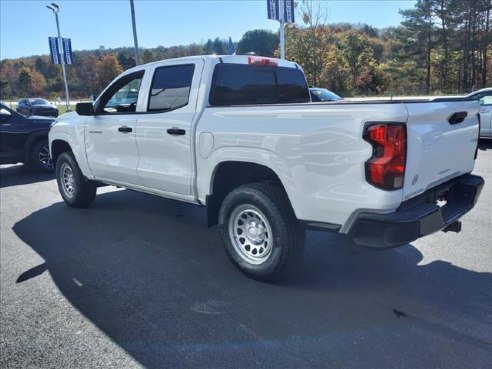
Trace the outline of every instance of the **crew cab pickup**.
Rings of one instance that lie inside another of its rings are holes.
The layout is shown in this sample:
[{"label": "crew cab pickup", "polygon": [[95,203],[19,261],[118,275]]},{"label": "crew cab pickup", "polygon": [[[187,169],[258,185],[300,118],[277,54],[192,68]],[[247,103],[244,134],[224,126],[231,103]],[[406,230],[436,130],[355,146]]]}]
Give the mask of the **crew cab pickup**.
[{"label": "crew cab pickup", "polygon": [[218,224],[221,239],[230,258],[239,269],[256,279],[273,280],[295,265],[302,256],[305,228],[325,229],[348,235],[358,244],[376,247],[391,247],[403,245],[439,230],[459,232],[461,225],[459,218],[475,206],[484,182],[482,178],[471,174],[476,156],[479,132],[478,101],[438,101],[421,100],[353,102],[343,100],[331,102],[312,103],[302,68],[294,62],[254,56],[197,56],[162,61],[135,67],[118,76],[93,103],[79,103],[75,112],[60,116],[49,132],[50,150],[61,196],[70,207],[87,207],[94,201],[98,185],[114,185],[208,207],[208,225]]}]

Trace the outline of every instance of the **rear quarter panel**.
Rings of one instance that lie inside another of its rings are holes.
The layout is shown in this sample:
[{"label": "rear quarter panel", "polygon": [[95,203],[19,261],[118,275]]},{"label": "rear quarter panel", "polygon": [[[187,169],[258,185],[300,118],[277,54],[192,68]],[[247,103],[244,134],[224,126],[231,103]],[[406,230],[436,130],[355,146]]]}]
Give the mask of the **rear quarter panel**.
[{"label": "rear quarter panel", "polygon": [[206,108],[198,124],[196,137],[197,157],[197,186],[198,198],[204,203],[206,195],[210,194],[214,170],[219,163],[226,161],[240,161],[256,163],[267,166],[277,174],[286,190],[298,219],[310,221],[344,224],[355,210],[377,209],[383,212],[394,210],[402,200],[402,190],[389,192],[376,189],[365,181],[364,163],[371,156],[372,147],[362,139],[364,124],[368,121],[407,122],[407,112],[403,104],[363,104],[325,103],[316,104],[282,105]]}]

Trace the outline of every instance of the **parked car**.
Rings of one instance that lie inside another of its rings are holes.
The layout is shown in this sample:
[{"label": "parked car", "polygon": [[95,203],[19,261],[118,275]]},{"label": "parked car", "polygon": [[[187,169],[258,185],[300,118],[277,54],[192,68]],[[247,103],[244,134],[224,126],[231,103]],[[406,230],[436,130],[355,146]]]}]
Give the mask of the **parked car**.
[{"label": "parked car", "polygon": [[[360,245],[382,248],[400,246],[440,230],[458,232],[461,228],[460,218],[474,207],[484,183],[482,178],[472,174],[478,146],[479,104],[475,100],[434,102],[429,99],[354,102],[342,100],[327,104],[312,104],[304,73],[298,64],[284,60],[251,56],[200,56],[171,59],[135,67],[118,76],[93,103],[78,103],[74,112],[61,116],[49,132],[50,150],[56,169],[56,177],[60,193],[67,206],[88,207],[95,200],[97,187],[103,184],[118,186],[207,207],[208,225],[217,224],[223,245],[233,263],[243,272],[257,279],[272,281],[297,264],[303,253],[305,227],[344,233]],[[137,100],[130,112],[127,107],[106,108],[120,91],[128,91],[130,85],[139,86]]]},{"label": "parked car", "polygon": [[56,117],[60,114],[58,108],[53,105],[48,101],[44,99],[40,98],[28,98],[19,100],[16,110],[21,114],[28,116],[34,115],[35,116],[41,116]]},{"label": "parked car", "polygon": [[432,101],[437,102],[465,101],[478,101],[480,105],[479,115],[480,117],[480,127],[479,138],[492,138],[492,87],[489,87],[475,91],[467,95],[463,96],[440,96],[431,98]]},{"label": "parked car", "polygon": [[480,138],[492,138],[492,88],[485,88],[474,92],[468,95],[467,97],[474,100],[479,100],[480,104],[480,113],[481,121]]},{"label": "parked car", "polygon": [[334,101],[342,100],[342,98],[328,89],[315,87],[310,87],[309,90],[312,102]]},{"label": "parked car", "polygon": [[0,164],[12,164],[21,162],[36,170],[43,171],[53,171],[53,165],[49,154],[48,135],[53,118],[34,116],[27,117],[16,112],[3,103],[0,103]]}]

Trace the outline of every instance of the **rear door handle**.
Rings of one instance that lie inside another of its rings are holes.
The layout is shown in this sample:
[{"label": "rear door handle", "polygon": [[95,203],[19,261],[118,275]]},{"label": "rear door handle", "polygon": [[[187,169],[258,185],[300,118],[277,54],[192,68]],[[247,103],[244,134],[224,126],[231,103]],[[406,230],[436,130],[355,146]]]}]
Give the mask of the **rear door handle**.
[{"label": "rear door handle", "polygon": [[127,126],[122,126],[118,128],[118,131],[123,133],[127,133],[132,132],[132,128]]},{"label": "rear door handle", "polygon": [[173,128],[167,129],[167,133],[171,135],[185,135],[186,131],[183,129],[181,129],[174,127]]}]

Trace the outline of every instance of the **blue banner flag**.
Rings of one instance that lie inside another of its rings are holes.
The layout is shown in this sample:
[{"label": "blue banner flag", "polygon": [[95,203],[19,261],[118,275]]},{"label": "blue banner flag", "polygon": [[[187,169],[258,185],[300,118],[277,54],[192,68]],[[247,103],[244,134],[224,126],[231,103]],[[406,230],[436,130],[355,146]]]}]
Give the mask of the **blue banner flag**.
[{"label": "blue banner flag", "polygon": [[285,23],[295,23],[294,8],[294,0],[267,0],[268,19],[271,19],[281,21],[282,16]]},{"label": "blue banner flag", "polygon": [[73,59],[71,43],[71,39],[67,38],[63,38],[62,40],[63,48],[63,60],[64,64],[71,64],[73,63]]},{"label": "blue banner flag", "polygon": [[279,20],[279,0],[267,0],[267,7],[268,15],[268,19]]},{"label": "blue banner flag", "polygon": [[60,56],[58,38],[56,37],[49,37],[49,44],[50,50],[51,60],[53,64],[60,64]]},{"label": "blue banner flag", "polygon": [[231,37],[229,37],[228,48],[228,55],[233,55],[235,54],[235,50],[234,45],[232,41]]},{"label": "blue banner flag", "polygon": [[295,23],[294,8],[294,0],[283,0],[284,2],[284,22],[287,23]]}]

